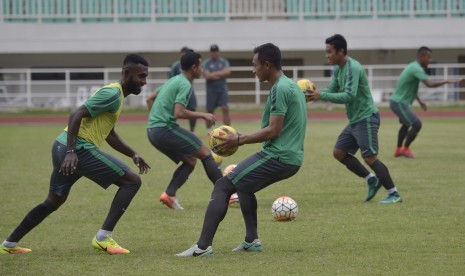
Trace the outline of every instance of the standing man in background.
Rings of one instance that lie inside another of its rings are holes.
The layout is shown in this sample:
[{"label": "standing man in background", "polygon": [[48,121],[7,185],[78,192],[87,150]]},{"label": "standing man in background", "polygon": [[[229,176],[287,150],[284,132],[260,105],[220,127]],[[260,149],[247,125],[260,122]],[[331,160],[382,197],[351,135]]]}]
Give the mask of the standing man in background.
[{"label": "standing man in background", "polygon": [[[170,73],[169,74],[169,78],[171,78],[174,76],[179,75],[182,71],[180,60],[184,54],[188,53],[189,52],[193,52],[193,50],[187,47],[183,47],[180,51],[180,58],[171,65]],[[192,94],[186,107],[189,110],[195,112],[197,107],[197,102],[195,92],[192,86]],[[190,132],[194,132],[195,131],[196,121],[195,117],[194,118],[189,119]]]},{"label": "standing man in background", "polygon": [[432,51],[429,47],[422,46],[417,51],[416,60],[408,64],[406,68],[402,72],[397,83],[395,90],[390,100],[390,108],[399,118],[401,125],[398,134],[397,148],[394,153],[394,157],[404,156],[408,158],[415,158],[409,148],[411,144],[418,134],[422,126],[420,119],[414,113],[411,109],[412,102],[416,99],[425,112],[428,105],[419,98],[418,93],[419,82],[422,81],[427,87],[432,88],[438,87],[450,83],[459,83],[461,80],[447,80],[435,81],[431,80],[425,71],[432,60]]},{"label": "standing man in background", "polygon": [[[206,104],[207,112],[213,114],[216,108],[219,107],[222,109],[223,123],[225,125],[230,125],[230,119],[228,103],[228,90],[226,78],[230,73],[230,68],[229,61],[226,59],[221,57],[218,45],[214,44],[210,48],[210,58],[206,60],[203,65],[203,74],[206,80]],[[207,136],[210,134],[212,125],[208,120],[206,123],[207,132]]]}]

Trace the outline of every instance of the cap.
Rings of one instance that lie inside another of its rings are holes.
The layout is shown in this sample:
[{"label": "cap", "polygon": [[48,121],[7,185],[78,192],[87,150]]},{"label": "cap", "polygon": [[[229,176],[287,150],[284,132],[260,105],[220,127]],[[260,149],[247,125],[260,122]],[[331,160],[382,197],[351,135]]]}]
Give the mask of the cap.
[{"label": "cap", "polygon": [[182,47],[180,51],[180,53],[194,52],[193,51],[193,50],[188,47]]},{"label": "cap", "polygon": [[213,43],[210,47],[210,52],[218,52],[219,50],[219,49],[218,45],[214,44]]}]

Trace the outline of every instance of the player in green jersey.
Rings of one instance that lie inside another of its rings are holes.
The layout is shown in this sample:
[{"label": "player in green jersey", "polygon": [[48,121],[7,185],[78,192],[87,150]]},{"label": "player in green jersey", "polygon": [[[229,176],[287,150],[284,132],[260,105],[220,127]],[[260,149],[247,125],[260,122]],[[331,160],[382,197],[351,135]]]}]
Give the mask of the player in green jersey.
[{"label": "player in green jersey", "polygon": [[390,108],[399,118],[401,125],[398,134],[397,147],[394,153],[394,157],[404,156],[408,158],[415,158],[410,149],[411,144],[417,136],[422,126],[422,122],[411,109],[412,102],[416,99],[424,111],[428,110],[425,102],[421,100],[418,94],[418,89],[420,81],[424,83],[427,87],[433,88],[448,84],[458,83],[462,80],[443,80],[439,81],[431,80],[425,70],[432,61],[432,51],[429,47],[422,46],[417,51],[416,60],[408,64],[401,74],[398,81],[394,92],[390,100]]},{"label": "player in green jersey", "polygon": [[[333,151],[333,157],[343,164],[356,175],[365,179],[368,185],[368,194],[364,201],[369,201],[375,196],[381,185],[388,191],[388,197],[378,203],[390,203],[403,202],[392,180],[388,169],[378,158],[378,131],[380,123],[380,118],[378,110],[374,103],[368,84],[368,80],[365,71],[360,63],[347,55],[347,43],[343,35],[337,34],[326,39],[326,57],[331,65],[336,65],[333,77],[328,87],[321,90],[307,91],[307,98],[312,101],[321,100],[339,104],[345,104],[349,123],[339,136]],[[360,149],[363,160],[375,172],[375,176],[368,171],[354,155]]]},{"label": "player in green jersey", "polygon": [[[182,73],[181,62],[180,64],[180,59],[184,54],[189,52],[193,52],[193,50],[187,47],[183,47],[180,52],[180,58],[172,64],[170,69],[169,78],[171,78]],[[193,88],[192,90],[192,94],[186,108],[191,111],[196,111],[197,107],[197,102],[195,92]],[[189,120],[189,124],[191,132],[195,132],[196,120],[197,119],[193,118]]]},{"label": "player in green jersey", "polygon": [[176,192],[185,183],[197,164],[197,159],[201,161],[206,173],[210,180],[214,183],[222,177],[222,173],[212,156],[211,150],[205,145],[201,141],[195,134],[181,127],[177,123],[177,119],[203,119],[213,125],[216,121],[214,114],[192,111],[187,109],[188,102],[192,96],[192,82],[201,76],[202,71],[200,54],[193,52],[187,52],[182,56],[181,61],[182,73],[171,78],[147,98],[147,102],[150,112],[147,127],[147,131],[148,139],[155,148],[164,154],[177,164],[181,162],[181,165],[176,169],[166,190],[160,195],[160,201],[170,208],[179,210],[183,209],[176,197]]},{"label": "player in green jersey", "polygon": [[[99,150],[100,145],[105,141],[115,150],[131,158],[139,170],[139,174],[146,173],[150,167],[139,154],[126,144],[122,140],[115,131],[114,126],[122,110],[124,99],[131,94],[139,95],[148,75],[148,62],[138,54],[127,55],[123,63],[122,76],[121,81],[105,86],[97,91],[82,105],[70,115],[67,127],[57,138],[52,147],[52,154],[53,168],[51,176],[49,193],[45,201],[33,208],[4,242],[0,248],[0,254],[17,254],[29,252],[30,249],[17,246],[18,242],[29,232],[38,225],[48,216],[55,211],[65,202],[74,183],[82,177],[86,177],[106,189],[113,183],[120,188],[114,198],[107,216],[101,228],[91,242],[95,249],[103,251],[109,254],[126,254],[130,251],[121,247],[112,238],[112,232],[117,223],[128,207],[141,185],[141,178],[119,159]],[[94,210],[98,214],[104,210]]]},{"label": "player in green jersey", "polygon": [[257,201],[255,193],[278,181],[291,177],[298,172],[303,161],[304,151],[304,141],[306,130],[307,118],[305,97],[295,82],[284,75],[281,65],[281,53],[278,47],[270,43],[255,48],[252,62],[254,66],[253,70],[260,82],[268,81],[272,86],[264,110],[262,118],[261,129],[251,134],[229,135],[223,138],[216,137],[225,141],[217,147],[226,149],[246,144],[262,143],[262,150],[250,156],[240,163],[228,174],[216,182],[205,214],[202,232],[197,244],[176,256],[182,257],[209,256],[213,255],[212,246],[214,236],[219,225],[227,213],[230,196],[237,191],[246,229],[245,240],[232,251],[249,252],[262,252],[262,246],[258,236],[257,223]]}]

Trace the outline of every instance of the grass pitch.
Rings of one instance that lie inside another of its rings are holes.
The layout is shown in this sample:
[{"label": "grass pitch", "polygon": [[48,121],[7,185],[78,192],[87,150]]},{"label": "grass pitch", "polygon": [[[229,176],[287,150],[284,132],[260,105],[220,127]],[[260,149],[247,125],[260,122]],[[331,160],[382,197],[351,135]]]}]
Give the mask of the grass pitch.
[{"label": "grass pitch", "polygon": [[[345,124],[344,120],[312,120],[308,121],[304,164],[298,174],[290,179],[275,184],[257,194],[259,205],[259,235],[264,247],[263,254],[231,252],[243,239],[245,230],[238,206],[230,207],[226,217],[220,226],[214,241],[214,257],[181,259],[174,256],[196,242],[200,233],[205,210],[212,188],[200,163],[187,182],[178,192],[178,197],[185,211],[169,210],[158,202],[159,195],[166,187],[176,166],[152,147],[146,138],[145,124],[118,124],[116,129],[120,136],[146,159],[152,168],[148,175],[143,175],[143,186],[114,231],[114,237],[122,246],[131,250],[131,254],[124,256],[112,256],[92,250],[91,240],[103,222],[117,187],[111,187],[106,191],[84,178],[75,184],[66,203],[23,239],[19,245],[31,248],[33,252],[22,255],[0,255],[0,275],[263,275],[462,275],[465,270],[464,251],[465,207],[464,162],[465,158],[464,135],[465,119],[423,119],[424,126],[412,149],[417,159],[392,158],[399,126],[396,119],[382,120],[379,136],[381,148],[379,158],[388,166],[394,181],[404,199],[402,204],[383,206],[374,203],[387,195],[382,190],[371,203],[363,203],[367,185],[332,158],[332,148],[337,136]],[[52,125],[48,126],[0,126],[0,133],[0,240],[5,239],[30,209],[44,200],[47,195],[51,168],[51,144],[64,126]],[[270,208],[273,201],[281,195],[289,195],[299,203],[299,213],[295,222],[277,222],[272,219]],[[251,153],[260,149],[260,145],[244,145],[234,155],[223,160],[222,168],[230,164],[239,162]],[[233,126],[240,132],[249,133],[259,128],[259,122],[238,123]],[[130,160],[105,146],[103,150],[114,154],[136,169]],[[199,122],[197,133],[205,140],[203,123]]]}]

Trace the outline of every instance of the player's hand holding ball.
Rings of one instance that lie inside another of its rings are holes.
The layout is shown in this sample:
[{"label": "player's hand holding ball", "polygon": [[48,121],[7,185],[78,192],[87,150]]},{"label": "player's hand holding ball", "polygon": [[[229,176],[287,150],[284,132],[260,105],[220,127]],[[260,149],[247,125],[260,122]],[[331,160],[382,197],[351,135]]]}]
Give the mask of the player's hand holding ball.
[{"label": "player's hand holding ball", "polygon": [[209,145],[211,150],[218,155],[225,157],[229,156],[235,153],[239,146],[240,137],[236,130],[232,127],[224,125],[214,129],[210,134]]},{"label": "player's hand holding ball", "polygon": [[305,94],[306,102],[314,101],[319,99],[320,93],[315,84],[311,81],[307,79],[302,79],[297,82],[297,83],[299,87],[303,92]]}]

